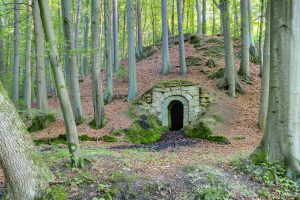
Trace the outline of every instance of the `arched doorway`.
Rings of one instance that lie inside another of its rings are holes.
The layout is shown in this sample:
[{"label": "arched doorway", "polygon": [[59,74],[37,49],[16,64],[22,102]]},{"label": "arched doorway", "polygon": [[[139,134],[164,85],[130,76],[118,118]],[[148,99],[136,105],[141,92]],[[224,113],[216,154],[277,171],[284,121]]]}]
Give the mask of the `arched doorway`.
[{"label": "arched doorway", "polygon": [[183,104],[179,101],[175,100],[170,103],[168,107],[169,115],[169,129],[172,131],[177,131],[182,129],[184,124],[184,108]]}]

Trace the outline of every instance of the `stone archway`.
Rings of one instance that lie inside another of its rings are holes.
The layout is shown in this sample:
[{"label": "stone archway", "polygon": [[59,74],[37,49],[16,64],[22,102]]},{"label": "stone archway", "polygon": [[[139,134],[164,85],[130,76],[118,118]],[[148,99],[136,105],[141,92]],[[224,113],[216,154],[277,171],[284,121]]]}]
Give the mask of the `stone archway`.
[{"label": "stone archway", "polygon": [[183,104],[179,101],[173,101],[169,104],[168,108],[169,114],[169,129],[172,131],[177,131],[182,129],[184,124],[184,109]]},{"label": "stone archway", "polygon": [[[174,105],[174,102],[180,103],[183,107],[183,126],[186,125],[188,125],[189,121],[189,103],[187,99],[185,97],[177,95],[173,95],[175,96],[170,96],[165,99],[162,104],[162,122],[163,126],[170,127],[172,121],[171,120],[170,111],[169,109],[171,105],[172,107],[172,102]],[[177,105],[179,105],[178,103]]]}]

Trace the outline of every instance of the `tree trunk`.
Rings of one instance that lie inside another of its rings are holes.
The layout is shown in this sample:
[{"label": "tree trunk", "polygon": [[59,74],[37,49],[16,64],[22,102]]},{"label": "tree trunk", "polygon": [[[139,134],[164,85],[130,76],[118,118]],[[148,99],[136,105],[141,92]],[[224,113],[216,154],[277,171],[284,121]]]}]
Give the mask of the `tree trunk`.
[{"label": "tree trunk", "polygon": [[212,18],[213,16],[212,27],[212,34],[215,34],[216,26],[216,18],[215,7],[214,2],[212,6],[213,11],[213,15]]},{"label": "tree trunk", "polygon": [[299,116],[300,110],[300,85],[299,81],[300,73],[300,14],[300,1],[271,1],[271,12],[270,55],[270,86],[268,114],[264,136],[259,147],[255,153],[265,155],[268,162],[272,162],[281,163],[285,165],[287,169],[287,175],[299,180],[300,168],[300,120]]},{"label": "tree trunk", "polygon": [[264,44],[264,51],[263,56],[264,56],[263,60],[261,89],[260,108],[258,123],[259,128],[262,130],[266,129],[265,128],[267,117],[268,108],[269,94],[270,71],[270,22],[271,18],[270,14],[271,4],[271,0],[268,0],[267,4],[266,19],[265,39]]},{"label": "tree trunk", "polygon": [[203,31],[202,31],[205,36],[207,34],[206,29],[206,20],[207,22],[206,17],[206,0],[202,0],[202,5],[203,3],[202,8],[202,27]]},{"label": "tree trunk", "polygon": [[167,0],[162,0],[162,37],[163,53],[162,62],[163,64],[162,71],[161,71],[163,75],[166,75],[170,73],[171,69],[170,58],[169,53],[169,49],[168,32],[168,9]]},{"label": "tree trunk", "polygon": [[183,32],[183,22],[182,15],[181,0],[177,0],[177,7],[178,19],[178,23],[179,41],[179,45],[180,63],[180,75],[183,76],[187,75],[187,71],[185,55],[184,37]]},{"label": "tree trunk", "polygon": [[[31,109],[31,92],[32,94],[31,87],[32,80],[31,75],[31,58],[32,44],[31,46],[32,38],[32,27],[31,29],[32,21],[32,17],[30,16],[29,15],[26,21],[27,25],[26,30],[26,42],[25,61],[25,67],[24,82],[23,97],[25,110],[27,110]],[[31,9],[32,3],[31,5],[31,0],[28,0],[27,11],[27,13],[31,13]]]},{"label": "tree trunk", "polygon": [[35,49],[36,69],[36,73],[37,93],[37,108],[43,110],[47,109],[48,107],[47,91],[46,82],[45,68],[44,51],[44,33],[42,25],[42,23],[40,15],[40,11],[38,3],[38,0],[34,0],[33,3],[33,19],[34,23],[35,43]]},{"label": "tree trunk", "polygon": [[202,30],[202,26],[201,15],[201,11],[200,0],[196,0],[196,4],[197,16],[197,34],[201,34],[200,35],[203,33]]},{"label": "tree trunk", "polygon": [[113,46],[114,54],[113,52],[114,58],[114,72],[117,72],[119,69],[119,61],[118,38],[118,8],[118,4],[117,0],[113,0]]},{"label": "tree trunk", "polygon": [[15,106],[18,107],[19,101],[19,74],[20,56],[19,52],[20,48],[20,0],[14,0],[14,69],[13,67],[14,71],[13,90],[13,101]]},{"label": "tree trunk", "polygon": [[83,121],[83,113],[81,103],[80,92],[79,81],[79,77],[77,65],[76,54],[74,54],[75,48],[75,44],[72,19],[71,9],[71,5],[70,0],[61,0],[62,11],[63,23],[65,42],[65,47],[68,58],[67,60],[70,72],[70,92],[69,92],[71,99],[71,103],[76,123],[77,124],[81,124]]},{"label": "tree trunk", "polygon": [[260,76],[262,75],[263,67],[263,29],[264,21],[265,5],[265,0],[261,0],[261,6],[260,10],[261,8],[260,14],[261,12],[260,21],[259,38],[259,50],[260,66]]},{"label": "tree trunk", "polygon": [[89,6],[89,0],[87,0],[86,7],[85,17],[84,21],[85,25],[84,36],[84,45],[83,47],[85,51],[85,53],[82,60],[82,64],[84,73],[84,76],[87,76],[90,72],[89,67],[88,56],[86,54],[89,47],[89,42],[88,38],[89,34],[89,18],[88,14],[89,14],[88,10]]},{"label": "tree trunk", "polygon": [[[0,82],[1,80],[3,84],[6,88],[6,68],[4,58],[4,46],[3,37],[0,37]],[[3,33],[3,27],[2,20],[0,17],[0,35],[4,34]]]},{"label": "tree trunk", "polygon": [[143,42],[142,31],[142,27],[141,10],[141,5],[140,0],[137,0],[137,6],[136,4],[137,13],[137,17],[136,21],[137,27],[137,54],[139,58],[143,57],[144,52],[143,47]]},{"label": "tree trunk", "polygon": [[8,97],[3,86],[0,81],[0,159],[0,163],[5,175],[6,189],[5,199],[12,200],[30,200],[39,199],[46,190],[48,186],[48,182],[52,180],[52,176],[49,170],[46,166],[31,140],[30,134],[27,132],[26,128]]},{"label": "tree trunk", "polygon": [[134,34],[133,29],[134,31],[133,22],[133,4],[132,0],[127,0],[127,19],[128,43],[128,56],[129,80],[128,99],[130,101],[134,100],[136,98],[137,94],[137,86],[136,67],[136,59],[135,55],[134,38]]},{"label": "tree trunk", "polygon": [[248,8],[249,24],[249,31],[250,47],[250,51],[251,55],[256,56],[257,54],[255,45],[254,41],[253,30],[253,23],[252,19],[253,21],[252,15],[253,17],[252,8],[252,2],[251,0],[247,0],[248,2]]},{"label": "tree trunk", "polygon": [[77,167],[81,167],[82,163],[82,159],[80,157],[80,149],[77,131],[76,125],[73,113],[72,108],[67,89],[62,66],[60,62],[60,58],[59,55],[53,26],[51,16],[49,5],[47,0],[38,0],[40,8],[41,17],[43,26],[45,32],[46,40],[49,46],[49,55],[53,73],[55,79],[58,96],[60,100],[60,104],[64,117],[64,122],[65,124],[68,143],[71,160],[71,164]]},{"label": "tree trunk", "polygon": [[172,36],[176,35],[175,34],[175,0],[172,0]]},{"label": "tree trunk", "polygon": [[[239,20],[237,19],[239,19],[238,12],[238,5],[237,0],[235,0],[233,1],[234,7],[234,37],[237,37],[238,35]],[[241,19],[243,20],[242,16]],[[247,17],[248,19],[248,14]],[[248,29],[249,31],[249,26]]]},{"label": "tree trunk", "polygon": [[248,12],[248,5],[247,1],[243,0],[240,0],[241,20],[241,38],[242,42],[241,53],[241,61],[240,65],[239,74],[246,80],[251,80],[250,70],[249,63],[249,49],[250,45],[249,40],[249,31]]},{"label": "tree trunk", "polygon": [[101,128],[104,124],[105,119],[104,104],[102,86],[101,77],[100,60],[101,56],[100,45],[100,25],[99,21],[100,17],[100,0],[92,0],[91,10],[91,25],[92,47],[92,85],[93,97],[94,113],[94,117],[96,128]]},{"label": "tree trunk", "polygon": [[230,7],[229,0],[221,0],[219,6],[216,2],[216,0],[214,0],[215,3],[220,10],[222,18],[222,23],[224,39],[225,59],[225,70],[223,79],[218,83],[218,86],[222,88],[224,87],[228,87],[229,96],[231,97],[235,97],[236,95],[236,90],[243,92],[243,89],[239,81],[234,63],[233,45],[232,40],[232,35],[230,27],[230,14],[229,9]]},{"label": "tree trunk", "polygon": [[104,23],[105,29],[105,45],[106,65],[106,87],[104,100],[106,104],[112,101],[113,95],[113,77],[112,50],[112,46],[111,27],[111,6],[109,2],[111,0],[104,0],[104,5],[105,21],[105,25]]}]

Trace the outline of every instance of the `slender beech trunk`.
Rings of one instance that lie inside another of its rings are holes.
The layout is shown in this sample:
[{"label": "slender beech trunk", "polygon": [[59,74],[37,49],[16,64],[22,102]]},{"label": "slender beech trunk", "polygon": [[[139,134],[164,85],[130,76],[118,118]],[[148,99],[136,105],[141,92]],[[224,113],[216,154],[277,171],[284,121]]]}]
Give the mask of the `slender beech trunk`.
[{"label": "slender beech trunk", "polygon": [[77,124],[81,124],[83,120],[83,113],[81,103],[80,91],[79,82],[79,78],[76,55],[74,54],[75,48],[74,31],[73,27],[71,9],[71,4],[70,0],[61,0],[62,11],[63,23],[65,42],[66,47],[65,47],[68,59],[67,60],[69,66],[70,74],[70,90],[69,92],[71,100],[71,103],[75,120]]},{"label": "slender beech trunk", "polygon": [[125,52],[126,38],[125,40],[126,32],[126,20],[127,18],[126,11],[124,11],[123,18],[123,31],[122,46],[122,57],[124,60],[125,56]]},{"label": "slender beech trunk", "polygon": [[91,11],[91,25],[92,47],[92,87],[93,95],[94,115],[94,119],[96,127],[97,128],[101,128],[104,124],[105,119],[104,104],[102,87],[101,76],[101,70],[100,66],[101,60],[100,62],[101,57],[100,44],[100,21],[99,23],[100,15],[100,0],[92,0]]},{"label": "slender beech trunk", "polygon": [[[23,98],[25,110],[27,110],[31,109],[31,103],[32,89],[31,85],[32,81],[31,70],[31,64],[32,38],[32,17],[30,16],[29,15],[26,21],[27,26],[26,29],[26,41],[25,60],[25,66],[24,83],[23,88],[24,86],[23,93]],[[32,3],[31,5],[31,0],[28,0],[27,11],[27,13],[31,13],[31,9]]]},{"label": "slender beech trunk", "polygon": [[267,117],[268,108],[269,94],[270,71],[270,22],[271,18],[270,14],[271,4],[271,0],[268,0],[267,4],[266,19],[266,23],[265,34],[263,60],[261,89],[260,108],[258,123],[258,127],[262,130],[266,129],[265,128]]},{"label": "slender beech trunk", "polygon": [[[75,33],[74,40],[74,47],[75,51],[77,50],[79,45],[78,46],[78,41],[80,33],[79,24],[80,26],[81,16],[81,0],[77,0],[77,4],[75,20],[75,27],[74,29]],[[78,67],[77,67],[79,71],[79,78],[82,78],[84,76],[83,67],[80,63],[81,63],[81,54],[76,54],[78,53],[74,52],[76,55],[76,60],[78,64]],[[74,3],[73,4],[74,6]]]},{"label": "slender beech trunk", "polygon": [[182,11],[181,4],[181,0],[177,0],[177,7],[178,19],[178,23],[179,41],[179,45],[180,63],[180,75],[184,76],[187,75],[187,70],[185,56],[185,50],[184,41],[183,28]]},{"label": "slender beech trunk", "polygon": [[114,58],[114,72],[117,72],[119,69],[119,54],[118,36],[119,38],[118,29],[118,2],[117,0],[113,0],[113,48],[114,54],[113,52]]},{"label": "slender beech trunk", "polygon": [[143,57],[144,53],[143,46],[142,27],[141,10],[141,5],[140,0],[137,0],[136,11],[137,9],[137,18],[136,22],[137,26],[137,53],[138,57]]},{"label": "slender beech trunk", "polygon": [[38,3],[38,0],[34,0],[33,3],[33,18],[34,24],[35,44],[35,49],[36,69],[36,75],[37,93],[36,91],[37,97],[37,108],[43,110],[44,110],[48,108],[48,103],[47,94],[45,64],[44,55],[44,33],[42,25],[42,23],[40,15],[40,11]]},{"label": "slender beech trunk", "polygon": [[299,80],[300,74],[300,11],[300,1],[275,1],[271,0],[271,7],[270,52],[270,85],[268,113],[266,125],[263,138],[260,145],[257,149],[255,153],[260,154],[260,158],[264,157],[268,162],[282,163],[287,169],[287,175],[296,179],[299,181],[300,167],[300,120],[299,116],[300,110],[300,84]]},{"label": "slender beech trunk", "polygon": [[260,14],[261,16],[260,15],[260,20],[259,37],[259,50],[260,66],[260,76],[262,75],[263,67],[263,50],[264,52],[263,47],[263,29],[264,21],[265,5],[265,0],[261,0]]},{"label": "slender beech trunk", "polygon": [[206,17],[206,0],[202,0],[202,24],[203,34],[206,35],[207,34],[206,29],[206,20],[207,22]]},{"label": "slender beech trunk", "polygon": [[52,180],[52,176],[49,169],[46,166],[34,145],[31,139],[30,135],[27,131],[25,126],[19,116],[9,98],[3,86],[0,81],[0,159],[0,164],[4,172],[6,189],[5,199],[12,200],[30,200],[39,199],[46,190],[48,186],[48,182]]},{"label": "slender beech trunk", "polygon": [[197,34],[201,34],[200,35],[203,33],[202,30],[202,26],[201,15],[201,11],[200,0],[196,0],[196,4],[197,16]]},{"label": "slender beech trunk", "polygon": [[223,79],[218,83],[218,86],[222,88],[224,87],[228,87],[229,96],[231,97],[235,97],[236,95],[236,90],[242,92],[244,91],[239,81],[234,63],[233,44],[232,39],[232,35],[230,27],[230,14],[229,9],[230,7],[229,0],[220,0],[220,4],[217,4],[216,0],[214,0],[214,1],[216,5],[219,9],[221,13],[222,19],[222,23],[224,39],[225,59],[225,71]]},{"label": "slender beech trunk", "polygon": [[172,0],[172,36],[176,35],[175,34],[175,0]]},{"label": "slender beech trunk", "polygon": [[89,10],[88,12],[89,4],[89,0],[87,0],[86,5],[86,9],[84,23],[85,23],[84,36],[84,45],[83,47],[86,52],[83,57],[82,62],[83,69],[84,73],[84,76],[86,76],[90,73],[88,60],[88,56],[86,54],[89,47],[89,42],[88,38],[89,34]]},{"label": "slender beech trunk", "polygon": [[18,107],[19,101],[19,81],[20,55],[19,51],[20,49],[20,2],[21,4],[20,0],[14,0],[14,69],[13,67],[14,72],[13,89],[13,101],[15,106]]},{"label": "slender beech trunk", "polygon": [[162,71],[161,71],[163,75],[168,75],[171,70],[170,58],[169,53],[169,49],[168,32],[168,9],[167,0],[162,0],[162,37],[163,53],[162,62],[163,64]]},{"label": "slender beech trunk", "polygon": [[106,67],[106,87],[104,100],[106,104],[112,101],[113,95],[113,72],[112,53],[112,47],[111,24],[111,7],[110,0],[104,0],[104,8],[105,20],[104,24],[105,28],[105,47]]},{"label": "slender beech trunk", "polygon": [[130,101],[134,100],[136,98],[137,94],[137,86],[136,67],[136,62],[135,51],[134,42],[134,38],[133,15],[133,1],[131,0],[127,0],[127,19],[128,43],[128,56],[129,80],[128,99]]},{"label": "slender beech trunk", "polygon": [[67,137],[69,150],[71,158],[71,164],[76,167],[82,167],[82,160],[80,156],[80,149],[79,142],[76,125],[68,92],[65,80],[62,66],[60,62],[60,57],[58,51],[54,30],[52,22],[50,9],[49,4],[47,0],[38,0],[43,27],[45,32],[46,40],[48,44],[49,48],[49,53],[50,61],[56,84],[58,95],[60,101],[60,105],[63,113],[66,130]]},{"label": "slender beech trunk", "polygon": [[214,2],[212,6],[213,12],[213,14],[212,18],[213,16],[212,29],[212,34],[215,34],[216,30],[216,18],[215,7]]},{"label": "slender beech trunk", "polygon": [[3,27],[2,20],[0,17],[0,81],[2,81],[3,85],[6,86],[6,67],[4,59],[4,47],[3,34],[2,36],[3,32]]},{"label": "slender beech trunk", "polygon": [[[155,44],[155,17],[153,5],[151,3],[151,7],[152,21],[152,44]],[[128,19],[127,20],[128,22]]]},{"label": "slender beech trunk", "polygon": [[[237,37],[238,35],[239,20],[238,19],[239,15],[238,17],[238,5],[237,0],[235,0],[233,1],[234,7],[234,37]],[[241,18],[242,20],[242,17]]]},{"label": "slender beech trunk", "polygon": [[248,2],[248,8],[249,24],[249,31],[250,47],[250,51],[251,55],[256,56],[257,54],[255,45],[254,41],[253,30],[253,20],[252,22],[253,18],[252,5],[252,0],[247,0]]},{"label": "slender beech trunk", "polygon": [[239,74],[246,80],[251,80],[249,62],[249,49],[250,45],[249,40],[249,31],[248,12],[248,5],[247,1],[243,0],[240,0],[241,20],[241,38],[242,42],[241,53],[241,61],[240,65]]}]

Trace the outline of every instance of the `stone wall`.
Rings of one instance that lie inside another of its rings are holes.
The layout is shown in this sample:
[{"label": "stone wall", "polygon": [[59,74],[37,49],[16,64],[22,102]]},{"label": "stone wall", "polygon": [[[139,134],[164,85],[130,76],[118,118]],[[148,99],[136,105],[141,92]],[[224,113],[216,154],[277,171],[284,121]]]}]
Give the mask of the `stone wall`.
[{"label": "stone wall", "polygon": [[143,95],[139,101],[140,106],[151,114],[156,115],[161,122],[163,126],[169,126],[169,111],[168,106],[174,101],[179,101],[182,103],[184,110],[184,125],[188,125],[189,123],[195,121],[199,116],[203,110],[205,110],[210,101],[209,98],[208,92],[204,90],[197,84],[191,82],[185,81],[171,80],[173,81],[162,81],[157,84],[150,90]]}]

